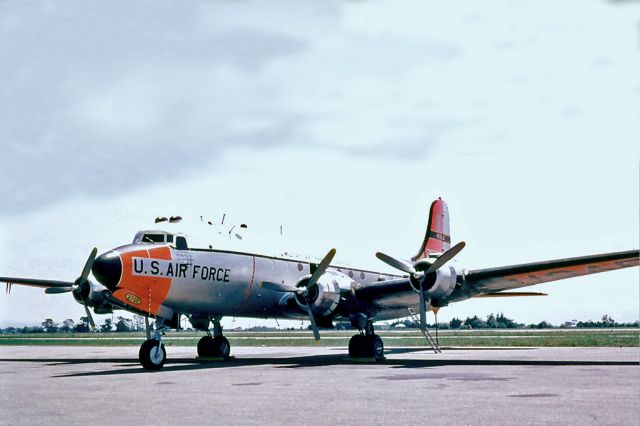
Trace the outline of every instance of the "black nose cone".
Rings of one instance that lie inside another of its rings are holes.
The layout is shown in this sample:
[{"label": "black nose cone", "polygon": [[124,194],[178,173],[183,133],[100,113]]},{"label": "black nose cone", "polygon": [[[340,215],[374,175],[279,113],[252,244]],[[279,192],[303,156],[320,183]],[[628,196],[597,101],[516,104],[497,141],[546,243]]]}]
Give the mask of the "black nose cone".
[{"label": "black nose cone", "polygon": [[122,264],[119,253],[115,251],[110,251],[104,254],[103,254],[96,258],[93,264],[92,269],[93,274],[100,283],[109,289],[113,291],[116,287],[120,280],[122,272]]}]

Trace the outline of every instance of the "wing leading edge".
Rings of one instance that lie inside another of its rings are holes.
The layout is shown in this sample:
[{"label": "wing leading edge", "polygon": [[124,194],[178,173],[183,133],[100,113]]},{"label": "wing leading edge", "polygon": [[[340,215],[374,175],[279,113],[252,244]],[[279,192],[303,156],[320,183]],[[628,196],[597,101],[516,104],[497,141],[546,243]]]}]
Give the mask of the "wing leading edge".
[{"label": "wing leading edge", "polygon": [[40,279],[20,278],[4,277],[0,277],[0,283],[5,283],[8,285],[16,284],[44,288],[70,287],[75,284],[72,282]]},{"label": "wing leading edge", "polygon": [[483,293],[491,293],[524,287],[547,282],[636,266],[640,265],[639,250],[626,251],[579,257],[561,259],[523,264],[494,268],[483,269],[468,271],[465,275],[465,283]]}]

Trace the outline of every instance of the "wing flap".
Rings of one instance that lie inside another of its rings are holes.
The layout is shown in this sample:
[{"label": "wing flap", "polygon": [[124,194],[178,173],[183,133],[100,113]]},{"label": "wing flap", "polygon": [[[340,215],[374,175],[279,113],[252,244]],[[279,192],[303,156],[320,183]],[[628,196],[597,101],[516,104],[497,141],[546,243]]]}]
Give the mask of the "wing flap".
[{"label": "wing flap", "polygon": [[480,294],[473,297],[482,298],[489,298],[510,297],[518,297],[541,296],[546,296],[549,294],[537,292],[498,292],[496,293],[492,293]]},{"label": "wing flap", "polygon": [[587,256],[561,259],[502,267],[468,271],[465,276],[465,281],[482,293],[493,293],[552,281],[636,266],[640,265],[639,250],[629,250],[631,251],[618,252]]}]

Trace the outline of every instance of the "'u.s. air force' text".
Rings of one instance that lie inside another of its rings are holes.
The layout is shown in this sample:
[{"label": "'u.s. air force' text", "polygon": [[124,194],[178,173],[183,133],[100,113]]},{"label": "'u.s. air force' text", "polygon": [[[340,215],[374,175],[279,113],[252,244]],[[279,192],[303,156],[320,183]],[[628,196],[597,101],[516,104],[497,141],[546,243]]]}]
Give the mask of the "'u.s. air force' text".
[{"label": "'u.s. air force' text", "polygon": [[168,260],[153,259],[133,257],[132,271],[133,275],[144,276],[154,276],[174,278],[188,278],[222,282],[229,282],[230,269],[222,268],[217,268],[214,266],[208,266],[175,262]]}]

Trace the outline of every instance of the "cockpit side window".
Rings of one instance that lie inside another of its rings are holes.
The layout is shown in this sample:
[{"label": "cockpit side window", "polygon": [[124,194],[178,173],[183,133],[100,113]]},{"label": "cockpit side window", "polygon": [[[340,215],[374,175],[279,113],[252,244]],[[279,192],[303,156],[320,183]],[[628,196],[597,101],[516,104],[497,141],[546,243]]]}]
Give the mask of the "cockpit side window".
[{"label": "cockpit side window", "polygon": [[176,236],[175,241],[176,241],[175,245],[176,249],[181,250],[187,250],[188,248],[187,242],[185,237],[181,236]]}]

